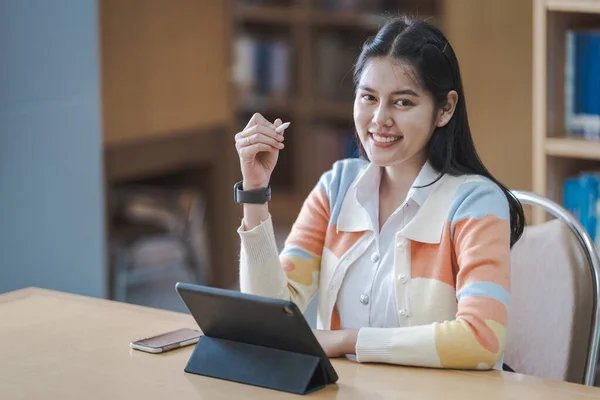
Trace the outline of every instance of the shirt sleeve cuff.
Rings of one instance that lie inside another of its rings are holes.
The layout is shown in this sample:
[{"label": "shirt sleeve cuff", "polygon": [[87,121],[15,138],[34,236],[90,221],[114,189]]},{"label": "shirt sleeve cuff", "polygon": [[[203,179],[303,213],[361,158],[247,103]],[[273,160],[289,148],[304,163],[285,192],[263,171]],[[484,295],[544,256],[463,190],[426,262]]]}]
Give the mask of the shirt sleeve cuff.
[{"label": "shirt sleeve cuff", "polygon": [[369,328],[361,328],[359,331],[356,346],[356,360],[362,363],[367,362],[377,362],[390,363],[392,359],[391,355],[393,347],[391,336],[385,329]]},{"label": "shirt sleeve cuff", "polygon": [[268,262],[278,261],[278,250],[275,238],[271,215],[258,225],[250,230],[245,230],[244,221],[237,230],[241,240],[242,257],[244,257],[249,264],[253,265]]}]

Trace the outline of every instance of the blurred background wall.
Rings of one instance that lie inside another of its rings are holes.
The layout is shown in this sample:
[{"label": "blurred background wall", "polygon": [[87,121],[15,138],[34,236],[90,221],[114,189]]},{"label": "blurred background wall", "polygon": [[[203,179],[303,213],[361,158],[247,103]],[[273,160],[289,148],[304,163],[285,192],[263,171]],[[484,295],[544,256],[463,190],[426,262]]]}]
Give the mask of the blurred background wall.
[{"label": "blurred background wall", "polygon": [[479,1],[475,0],[445,0],[444,5],[444,29],[459,58],[472,132],[481,157],[488,169],[502,182],[511,189],[532,190],[532,98],[533,2],[528,0]]},{"label": "blurred background wall", "polygon": [[102,166],[99,64],[96,2],[92,0],[27,0],[2,0],[0,4],[0,292],[31,286],[37,286],[96,296],[107,296],[103,219]]}]

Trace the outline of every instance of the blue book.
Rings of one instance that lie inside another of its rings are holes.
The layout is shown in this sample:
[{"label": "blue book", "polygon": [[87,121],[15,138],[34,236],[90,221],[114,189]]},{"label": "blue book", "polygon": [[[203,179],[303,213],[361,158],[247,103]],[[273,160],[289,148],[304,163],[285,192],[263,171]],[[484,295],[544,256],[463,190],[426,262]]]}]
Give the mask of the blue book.
[{"label": "blue book", "polygon": [[[567,130],[588,139],[600,139],[600,30],[580,30],[573,33],[569,32],[566,37],[565,90],[565,121]],[[569,65],[572,58],[574,65]],[[574,110],[571,115],[570,109]],[[569,76],[574,73],[574,77]]]},{"label": "blue book", "polygon": [[589,56],[588,77],[588,87],[585,111],[591,120],[591,121],[588,127],[593,138],[600,138],[600,31],[591,31],[588,35]]},{"label": "blue book", "polygon": [[571,178],[567,178],[564,183],[563,194],[563,204],[566,209],[579,221],[581,220],[581,213],[580,206],[577,200],[579,196],[579,183],[577,179],[573,177]]},{"label": "blue book", "polygon": [[263,40],[256,42],[254,62],[254,72],[256,79],[256,91],[260,94],[267,94],[269,91],[269,84],[271,73],[271,64],[270,60],[271,56],[271,48],[270,43]]},{"label": "blue book", "polygon": [[575,67],[574,65],[575,75],[574,112],[572,120],[572,129],[575,134],[583,136],[585,132],[585,104],[587,97],[587,88],[588,80],[587,76],[588,62],[588,58],[589,52],[587,48],[587,35],[585,31],[577,31],[575,34]]},{"label": "blue book", "polygon": [[575,41],[576,73],[575,114],[585,114],[585,102],[587,98],[588,66],[588,58],[589,54],[588,43],[588,36],[586,32],[580,32],[577,32],[577,34]]},{"label": "blue book", "polygon": [[579,221],[589,234],[593,241],[595,238],[597,221],[596,216],[596,206],[598,199],[598,187],[600,181],[597,174],[591,173],[582,173],[575,178],[570,178],[565,181],[565,187],[564,200],[565,208],[571,212]]},{"label": "blue book", "polygon": [[574,134],[574,129],[573,120],[575,109],[575,80],[576,74],[575,72],[576,34],[573,30],[569,30],[566,32],[565,43],[565,131],[567,136]]}]

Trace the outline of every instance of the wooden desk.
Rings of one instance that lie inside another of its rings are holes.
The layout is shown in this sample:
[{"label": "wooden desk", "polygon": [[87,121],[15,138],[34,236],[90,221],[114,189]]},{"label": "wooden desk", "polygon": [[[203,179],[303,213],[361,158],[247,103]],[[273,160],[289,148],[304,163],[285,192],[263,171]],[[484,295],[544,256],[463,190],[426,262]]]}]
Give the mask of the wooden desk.
[{"label": "wooden desk", "polygon": [[[188,315],[37,289],[26,289],[0,295],[0,342],[3,346],[0,361],[0,399],[178,399],[265,399],[298,398],[291,394],[184,373],[183,369],[192,351],[191,347],[159,355],[147,354],[129,349],[129,342],[134,339],[182,327],[196,327],[192,317]],[[382,365],[369,365],[341,359],[332,361],[340,378],[339,382],[308,396],[326,399],[382,399],[386,398],[429,399],[577,399],[600,398],[600,389],[501,372],[473,372],[410,368]]]}]

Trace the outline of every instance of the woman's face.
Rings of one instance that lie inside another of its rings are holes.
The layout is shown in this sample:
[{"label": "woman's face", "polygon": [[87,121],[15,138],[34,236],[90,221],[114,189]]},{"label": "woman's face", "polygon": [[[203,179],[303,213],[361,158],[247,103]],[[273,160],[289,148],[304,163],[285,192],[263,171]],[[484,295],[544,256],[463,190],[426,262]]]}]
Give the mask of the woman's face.
[{"label": "woman's face", "polygon": [[425,147],[435,128],[436,111],[433,98],[420,87],[416,81],[412,68],[388,58],[376,58],[367,62],[359,81],[354,102],[354,121],[361,142],[370,161],[379,166],[388,166],[409,161],[426,162]]}]

